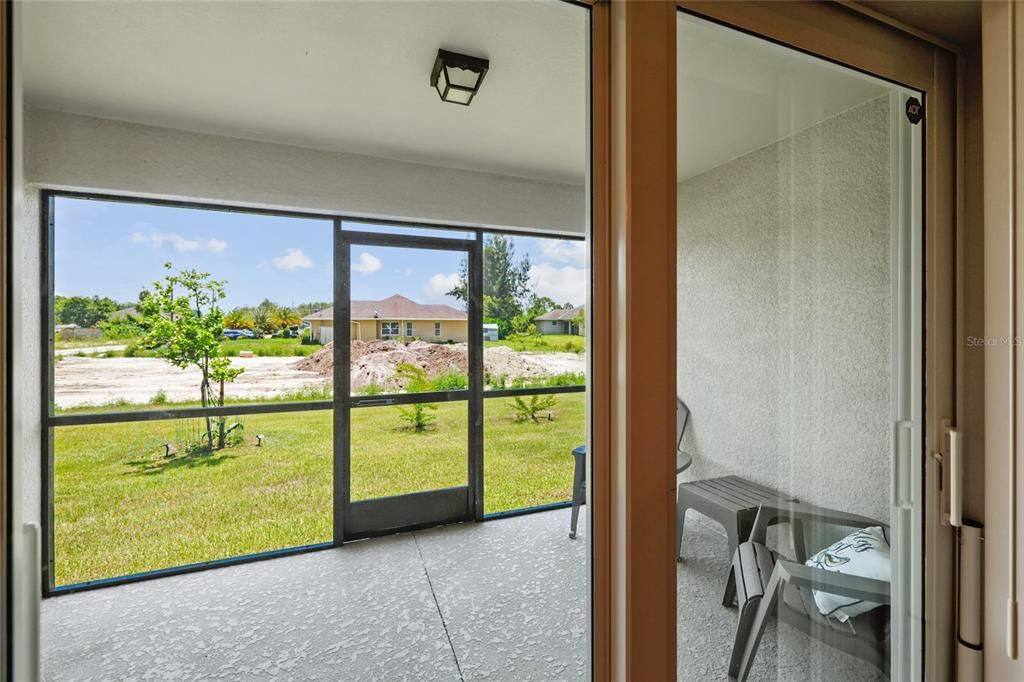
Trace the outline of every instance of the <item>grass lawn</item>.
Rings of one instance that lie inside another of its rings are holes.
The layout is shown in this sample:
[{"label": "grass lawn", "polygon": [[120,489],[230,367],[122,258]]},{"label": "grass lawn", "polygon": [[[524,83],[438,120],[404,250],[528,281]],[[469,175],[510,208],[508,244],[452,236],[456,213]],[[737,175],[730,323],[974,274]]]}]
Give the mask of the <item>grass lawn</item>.
[{"label": "grass lawn", "polygon": [[551,334],[511,340],[487,341],[483,342],[485,347],[506,346],[518,351],[553,352],[582,352],[584,348],[585,338],[581,336],[556,334]]},{"label": "grass lawn", "polygon": [[227,340],[222,341],[221,348],[224,354],[230,357],[237,356],[238,352],[244,350],[253,352],[257,357],[299,356],[303,357],[311,354],[321,349],[321,345],[301,345],[298,338],[273,338],[271,339],[249,339]]},{"label": "grass lawn", "polygon": [[[258,357],[305,357],[321,349],[322,345],[301,345],[298,338],[272,338],[270,339],[242,339],[234,340],[224,339],[220,344],[224,356],[235,357],[242,351],[250,351]],[[139,339],[123,339],[117,340],[97,339],[90,343],[80,341],[55,343],[55,349],[69,349],[91,347],[101,348],[108,345],[131,345]],[[135,349],[130,351],[134,357],[159,357],[154,351]],[[105,357],[126,357],[125,351],[106,351],[101,353],[92,353],[88,355],[101,355]]]},{"label": "grass lawn", "polygon": [[[62,585],[276,549],[330,541],[332,524],[332,415],[331,411],[245,416],[243,443],[212,454],[186,452],[185,443],[197,441],[203,420],[179,420],[57,428],[54,433],[55,584]],[[572,491],[572,448],[584,442],[584,398],[582,394],[559,395],[550,422],[545,415],[539,423],[515,421],[511,398],[485,400],[485,508],[487,513],[568,500]],[[400,419],[397,407],[362,408],[353,412],[352,496],[357,499],[465,484],[467,424],[464,403],[439,404],[431,429],[417,434]],[[164,457],[164,442],[177,446],[177,455]],[[255,445],[257,433],[265,436],[262,448]]]}]

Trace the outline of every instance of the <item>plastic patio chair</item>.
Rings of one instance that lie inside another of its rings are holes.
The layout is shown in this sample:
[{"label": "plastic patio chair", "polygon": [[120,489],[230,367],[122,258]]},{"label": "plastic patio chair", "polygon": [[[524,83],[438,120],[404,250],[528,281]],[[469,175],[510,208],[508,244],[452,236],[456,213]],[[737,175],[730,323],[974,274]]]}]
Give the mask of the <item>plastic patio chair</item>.
[{"label": "plastic patio chair", "polygon": [[[574,458],[574,478],[572,496],[572,508],[569,537],[575,540],[578,522],[579,508],[585,503],[586,493],[586,471],[585,467],[586,445],[580,445],[572,451]],[[676,473],[678,474],[687,469],[692,463],[692,457],[681,449],[683,435],[688,423],[690,411],[684,402],[677,396],[676,443]]]},{"label": "plastic patio chair", "polygon": [[[736,594],[741,609],[728,672],[730,679],[746,680],[768,620],[772,616],[833,647],[870,663],[887,675],[890,656],[890,582],[803,565],[807,558],[803,540],[803,524],[826,524],[848,528],[879,526],[888,534],[888,525],[869,518],[807,504],[791,503],[787,504],[763,504],[758,511],[749,540],[740,544],[733,558],[733,568],[727,588],[727,599]],[[821,614],[814,602],[812,589],[883,605],[843,622]],[[766,532],[769,525],[786,522],[792,523],[796,561],[789,560],[766,547]]]}]

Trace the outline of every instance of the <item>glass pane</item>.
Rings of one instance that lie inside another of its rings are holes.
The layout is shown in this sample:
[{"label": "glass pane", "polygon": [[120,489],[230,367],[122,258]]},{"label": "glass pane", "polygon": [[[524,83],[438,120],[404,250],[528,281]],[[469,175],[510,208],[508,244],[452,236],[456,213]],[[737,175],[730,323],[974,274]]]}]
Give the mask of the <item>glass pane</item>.
[{"label": "glass pane", "polygon": [[569,501],[572,496],[574,469],[573,450],[586,443],[585,422],[585,393],[572,393],[543,396],[525,396],[517,398],[491,398],[484,401],[484,497],[486,514],[497,513]]},{"label": "glass pane", "polygon": [[[381,393],[462,390],[468,388],[468,321],[465,298],[465,272],[462,253],[440,250],[354,245],[351,249],[351,392],[356,395],[373,395]],[[328,343],[334,338],[333,309],[322,311],[311,321],[313,337]],[[334,346],[325,346],[325,352],[332,352]]]},{"label": "glass pane", "polygon": [[585,241],[578,240],[487,234],[484,240],[483,254],[485,389],[494,389],[574,385],[585,385],[586,358],[585,354],[586,300],[588,281],[588,253]]},{"label": "glass pane", "polygon": [[468,477],[468,402],[455,402],[351,408],[351,500],[355,501],[467,485]]},{"label": "glass pane", "polygon": [[[142,409],[148,406],[184,406],[200,404],[204,352],[225,356],[239,375],[225,384],[226,403],[330,399],[329,378],[300,366],[299,361],[320,349],[304,332],[303,317],[329,305],[333,288],[332,233],[330,221],[148,204],[59,197],[54,199],[54,413],[71,409],[96,411]],[[175,340],[194,319],[193,306],[184,311],[173,311],[171,300],[185,300],[186,284],[167,280],[195,269],[197,290],[210,299],[202,302],[198,319],[208,332],[209,346],[186,353]],[[157,321],[174,319],[179,322],[164,329]]]},{"label": "glass pane", "polygon": [[332,411],[328,411],[226,417],[224,447],[220,443],[218,424],[212,421],[214,448],[209,448],[206,419],[186,419],[53,428],[55,582],[58,586],[317,543],[332,541]]},{"label": "glass pane", "polygon": [[[910,679],[915,676],[900,666],[919,658],[913,614],[921,605],[921,508],[909,478],[894,498],[891,471],[922,472],[920,429],[920,226],[908,217],[921,198],[910,194],[922,129],[903,117],[908,91],[757,38],[679,14],[677,389],[690,414],[678,462],[692,462],[681,474],[677,498],[685,511],[678,568],[679,680],[746,675],[753,679]],[[773,574],[779,582],[779,608],[768,616],[762,638],[730,607],[735,596],[740,613],[750,614],[749,580],[768,582]],[[765,527],[753,526],[761,505],[782,506],[783,511],[759,518],[780,520]],[[748,588],[737,596],[726,585],[732,570]],[[875,600],[851,588],[854,575],[880,596]],[[820,586],[812,589],[796,579],[803,570]],[[753,656],[741,656],[749,642]],[[795,498],[805,507],[789,509]]]}]

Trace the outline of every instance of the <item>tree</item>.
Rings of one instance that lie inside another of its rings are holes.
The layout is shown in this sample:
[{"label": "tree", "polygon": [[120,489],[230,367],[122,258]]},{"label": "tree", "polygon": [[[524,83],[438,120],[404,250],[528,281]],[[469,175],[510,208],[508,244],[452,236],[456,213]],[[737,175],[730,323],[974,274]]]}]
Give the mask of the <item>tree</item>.
[{"label": "tree", "polygon": [[583,335],[585,327],[585,307],[580,307],[575,315],[570,322],[576,327],[578,335]]},{"label": "tree", "polygon": [[[525,399],[518,396],[514,398],[513,406],[515,414],[515,420],[520,422],[531,421],[535,423],[540,423],[539,414],[547,410],[551,410],[557,403],[556,399],[554,395],[533,395]],[[553,419],[549,411],[548,420]]]},{"label": "tree", "polygon": [[278,330],[286,329],[301,324],[301,318],[295,311],[287,307],[276,307],[271,314],[271,321]]},{"label": "tree", "polygon": [[253,310],[252,317],[252,322],[254,330],[261,334],[266,334],[271,333],[274,329],[272,318],[273,309],[262,304]]},{"label": "tree", "polygon": [[[182,369],[195,365],[201,372],[200,396],[202,407],[223,406],[225,399],[225,384],[233,381],[245,370],[231,367],[231,359],[221,356],[220,345],[224,330],[224,318],[218,302],[225,297],[224,281],[211,280],[210,274],[191,269],[174,273],[172,264],[168,262],[164,265],[168,272],[164,279],[153,283],[151,292],[138,305],[147,332],[138,345],[155,351],[159,357]],[[224,449],[227,432],[225,417],[206,418],[206,438],[210,448]],[[216,446],[214,440],[214,422],[217,430]]]},{"label": "tree", "polygon": [[[517,260],[513,239],[504,235],[489,235],[483,248],[483,313],[485,320],[499,325],[499,333],[504,337],[513,331],[513,320],[524,313],[524,303],[529,292],[530,272],[530,263],[528,255]],[[464,302],[468,300],[468,279],[467,264],[464,259],[461,264],[458,282],[448,295]]]},{"label": "tree", "polygon": [[76,296],[66,297],[60,296],[55,298],[55,319],[58,324],[74,324],[80,327],[92,327],[104,319],[111,313],[122,307],[115,301],[107,297],[91,296],[93,297]]},{"label": "tree", "polygon": [[252,309],[242,307],[234,309],[225,315],[224,323],[226,328],[231,329],[243,329],[250,330],[254,328],[254,323]]},{"label": "tree", "polygon": [[[395,369],[395,377],[403,381],[403,386],[406,391],[412,393],[422,392],[430,389],[428,376],[425,369],[410,363],[399,363]],[[436,404],[415,403],[406,408],[399,406],[400,418],[412,425],[415,431],[424,431],[437,417],[429,412],[438,410]]]}]

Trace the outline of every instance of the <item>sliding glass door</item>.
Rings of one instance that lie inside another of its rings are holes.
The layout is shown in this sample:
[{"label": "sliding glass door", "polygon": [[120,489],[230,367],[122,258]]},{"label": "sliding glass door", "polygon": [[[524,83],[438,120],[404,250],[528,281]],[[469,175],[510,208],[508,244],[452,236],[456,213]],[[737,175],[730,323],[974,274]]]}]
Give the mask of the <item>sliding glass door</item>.
[{"label": "sliding glass door", "polygon": [[687,415],[679,443],[688,463],[678,482],[678,678],[702,679],[709,675],[742,679],[915,679],[920,676],[923,618],[922,238],[922,143],[924,95],[687,14],[678,14],[677,392]]}]

